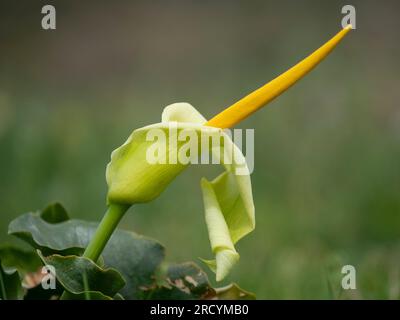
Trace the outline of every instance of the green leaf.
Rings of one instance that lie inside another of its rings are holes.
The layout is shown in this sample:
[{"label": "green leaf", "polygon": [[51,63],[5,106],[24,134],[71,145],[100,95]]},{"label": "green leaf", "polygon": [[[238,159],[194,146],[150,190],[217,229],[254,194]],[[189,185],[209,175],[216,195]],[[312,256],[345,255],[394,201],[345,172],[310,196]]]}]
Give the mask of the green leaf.
[{"label": "green leaf", "polygon": [[148,287],[141,287],[143,298],[147,299],[164,300],[178,300],[199,299],[203,299],[216,293],[212,288],[205,273],[195,264],[191,262],[186,263],[178,264],[172,264],[166,267],[166,271],[161,276],[156,286]]},{"label": "green leaf", "polygon": [[[70,220],[55,224],[49,223],[42,218],[40,212],[35,212],[33,213],[28,213],[18,217],[9,224],[8,233],[17,237],[27,242],[33,247],[42,251],[45,255],[49,255],[54,252],[68,254],[77,254],[82,253],[88,242],[89,235],[87,228],[81,227],[85,223],[82,221],[74,220]],[[93,223],[90,227],[93,229],[97,226]]]},{"label": "green leaf", "polygon": [[233,283],[225,287],[217,288],[215,289],[216,293],[216,298],[219,300],[255,300],[256,298],[255,294],[252,293],[244,290],[237,285],[236,283]]},{"label": "green leaf", "polygon": [[85,292],[80,294],[74,295],[73,294],[73,299],[76,300],[124,300],[124,298],[119,294],[118,293],[112,298],[103,294],[99,292],[88,291],[90,292]]},{"label": "green leaf", "polygon": [[22,275],[31,272],[35,272],[42,265],[40,260],[36,253],[33,251],[24,250],[20,248],[13,245],[9,245],[5,244],[0,246],[0,260],[2,261],[2,265],[5,270],[13,271],[16,269]]},{"label": "green leaf", "polygon": [[[164,247],[156,241],[136,234],[132,232],[121,230],[117,230],[111,238],[102,254],[102,258],[106,267],[113,268],[119,271],[122,275],[127,284],[119,291],[125,299],[138,299],[139,286],[150,286],[154,281],[156,271],[164,258]],[[43,254],[47,256],[53,254],[80,254],[89,242],[97,227],[97,223],[93,223],[79,220],[70,220],[59,223],[53,224],[47,222],[41,217],[39,213],[27,213],[15,219],[9,226],[9,233],[18,237],[28,242],[35,248],[41,250]]]},{"label": "green leaf", "polygon": [[106,269],[101,268],[89,259],[83,257],[73,256],[63,256],[55,254],[50,256],[45,257],[39,253],[39,254],[46,265],[50,265],[54,267],[56,272],[56,277],[59,283],[68,291],[74,294],[78,294],[94,292],[99,292],[106,296],[112,297],[126,284],[120,273],[114,269],[110,268]]},{"label": "green leaf", "polygon": [[[75,293],[74,299],[106,300],[115,299],[220,299],[244,299],[254,297],[251,293],[246,292],[235,285],[215,290],[211,287],[206,274],[194,263],[172,264],[162,264],[164,257],[164,247],[156,241],[128,231],[118,230],[112,236],[97,264],[89,259],[66,254],[72,252],[82,252],[91,238],[97,227],[96,223],[77,220],[67,220],[57,223],[50,223],[44,219],[41,212],[24,214],[12,221],[9,227],[9,233],[29,242],[34,248],[42,250],[44,263],[53,265],[56,269],[58,281],[69,291]],[[27,269],[22,260],[24,256],[20,251],[7,248],[2,253],[19,253],[6,255],[8,260],[8,264]],[[38,287],[28,290],[27,299],[37,299],[52,298],[61,291],[45,292]],[[57,221],[58,214],[51,214],[51,221]],[[87,274],[86,284],[82,274]],[[63,212],[57,209],[51,212]],[[125,279],[126,284],[122,286]],[[26,257],[32,255],[28,253]]]},{"label": "green leaf", "polygon": [[11,271],[6,271],[2,266],[2,262],[0,259],[0,300],[17,300],[22,299],[23,295],[24,295],[24,291],[22,287],[20,278],[18,273],[15,269]]},{"label": "green leaf", "polygon": [[164,247],[156,241],[136,234],[132,232],[118,230],[112,237],[103,253],[104,262],[107,266],[115,268],[120,271],[127,283],[125,287],[120,292],[125,299],[138,299],[139,286],[145,286],[149,285],[155,281],[155,275],[159,267],[165,256]]},{"label": "green leaf", "polygon": [[49,223],[58,223],[63,222],[69,220],[69,217],[66,210],[65,209],[61,204],[57,203],[53,203],[48,206],[42,211],[41,216],[43,220]]},{"label": "green leaf", "polygon": [[109,296],[105,295],[100,292],[96,292],[90,291],[91,292],[86,292],[78,294],[74,294],[72,299],[75,300],[115,300]]},{"label": "green leaf", "polygon": [[114,297],[113,300],[125,300],[123,296],[121,294],[117,293]]}]

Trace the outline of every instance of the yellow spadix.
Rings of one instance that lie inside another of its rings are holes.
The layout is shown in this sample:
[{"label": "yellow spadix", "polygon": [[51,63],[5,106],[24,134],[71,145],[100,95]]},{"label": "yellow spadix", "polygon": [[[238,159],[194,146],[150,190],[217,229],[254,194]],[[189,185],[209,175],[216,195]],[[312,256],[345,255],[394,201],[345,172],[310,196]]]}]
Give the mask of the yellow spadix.
[{"label": "yellow spadix", "polygon": [[321,62],[337,45],[352,28],[349,24],[326,43],[310,55],[287,71],[260,88],[246,96],[223,111],[214,117],[205,124],[208,126],[223,128],[223,129],[232,127],[255,112],[259,109],[267,104],[297,82]]}]

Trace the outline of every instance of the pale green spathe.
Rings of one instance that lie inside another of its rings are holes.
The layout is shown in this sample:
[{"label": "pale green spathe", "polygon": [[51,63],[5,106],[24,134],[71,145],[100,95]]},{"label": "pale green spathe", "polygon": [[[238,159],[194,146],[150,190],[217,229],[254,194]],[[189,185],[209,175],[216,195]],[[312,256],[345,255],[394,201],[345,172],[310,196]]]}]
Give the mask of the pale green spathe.
[{"label": "pale green spathe", "polygon": [[[166,107],[162,115],[162,122],[135,130],[124,144],[113,152],[106,171],[106,177],[109,188],[108,199],[109,203],[132,204],[151,201],[159,195],[168,185],[187,165],[166,163],[162,164],[150,164],[146,157],[147,150],[153,146],[156,141],[146,141],[147,134],[154,129],[162,130],[168,139],[170,133],[171,123],[176,125],[178,136],[183,130],[191,131],[198,137],[205,133],[211,136],[223,138],[221,147],[223,153],[233,154],[233,157],[227,158],[222,156],[221,161],[224,165],[225,171],[213,181],[207,181],[204,177],[201,182],[205,211],[205,217],[212,250],[216,257],[213,261],[204,260],[216,274],[217,281],[222,280],[238,260],[239,256],[235,249],[234,244],[254,229],[255,225],[254,207],[251,188],[250,175],[242,153],[223,130],[205,126],[206,120],[195,108],[186,103],[177,103]],[[169,155],[170,148],[179,148],[188,142],[178,142],[176,146],[171,146],[164,141],[158,141]],[[207,150],[199,144],[195,146],[201,152],[209,151],[216,154],[218,150],[214,148]],[[231,162],[226,160],[231,158]]]}]

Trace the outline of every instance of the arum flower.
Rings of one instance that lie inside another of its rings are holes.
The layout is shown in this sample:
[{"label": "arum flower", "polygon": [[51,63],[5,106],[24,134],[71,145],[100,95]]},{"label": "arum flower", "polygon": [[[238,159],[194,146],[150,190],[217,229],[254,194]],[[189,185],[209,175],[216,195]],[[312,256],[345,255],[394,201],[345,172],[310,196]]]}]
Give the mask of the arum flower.
[{"label": "arum flower", "polygon": [[[221,159],[225,169],[223,173],[210,182],[204,178],[201,181],[206,223],[212,251],[215,256],[214,260],[204,260],[216,274],[216,280],[221,281],[240,258],[235,248],[236,243],[255,228],[255,213],[251,187],[250,174],[245,163],[243,154],[222,129],[230,128],[262,107],[286,90],[303,77],[325,58],[350,30],[351,25],[342,30],[324,45],[302,61],[278,77],[234,104],[208,121],[193,107],[187,103],[179,103],[168,106],[163,110],[161,122],[135,130],[123,145],[113,152],[106,171],[106,178],[108,186],[108,210],[84,255],[93,260],[97,260],[109,238],[127,209],[134,204],[152,201],[173,181],[176,176],[186,168],[188,164],[176,163],[150,163],[146,158],[147,151],[154,142],[147,140],[150,130],[159,130],[170,136],[170,124],[175,123],[178,134],[188,131],[197,136],[205,132],[211,135],[223,138],[222,151],[234,154],[233,160],[230,164],[225,159]],[[179,146],[161,145],[168,154]],[[205,152],[207,148],[201,147],[199,152]],[[241,174],[237,174],[238,168],[242,169]]]},{"label": "arum flower", "polygon": [[[216,273],[218,281],[223,279],[239,258],[239,256],[234,247],[235,243],[255,228],[254,207],[251,188],[250,175],[244,157],[239,149],[222,129],[206,126],[207,120],[193,107],[187,103],[177,103],[166,107],[162,113],[162,122],[135,130],[124,144],[112,153],[111,160],[107,167],[106,176],[109,187],[108,198],[109,203],[128,205],[150,201],[157,197],[165,188],[187,165],[179,163],[150,164],[147,157],[149,148],[155,143],[147,140],[149,133],[160,131],[167,136],[171,135],[171,125],[176,124],[178,136],[182,133],[197,137],[186,142],[179,141],[175,144],[167,143],[164,139],[160,142],[164,146],[158,146],[160,150],[165,150],[167,154],[172,154],[184,143],[196,143],[202,137],[222,138],[223,144],[219,146],[223,149],[223,155],[233,154],[232,157],[222,156],[221,161],[225,168],[225,172],[212,181],[207,181],[204,177],[201,182],[205,209],[205,217],[212,249],[216,256],[216,261],[206,261]],[[210,150],[215,153],[220,150]],[[205,149],[200,147],[201,152]]]}]

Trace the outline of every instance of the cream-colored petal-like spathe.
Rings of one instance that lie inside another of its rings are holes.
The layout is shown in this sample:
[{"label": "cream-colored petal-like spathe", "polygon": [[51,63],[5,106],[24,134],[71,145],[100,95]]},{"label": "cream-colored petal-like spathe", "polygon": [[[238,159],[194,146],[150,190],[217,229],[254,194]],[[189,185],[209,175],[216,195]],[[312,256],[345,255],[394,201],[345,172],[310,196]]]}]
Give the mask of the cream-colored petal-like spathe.
[{"label": "cream-colored petal-like spathe", "polygon": [[[108,201],[112,203],[131,204],[151,201],[159,195],[168,185],[187,165],[179,163],[172,164],[168,161],[164,163],[150,163],[146,157],[148,150],[158,143],[158,150],[163,150],[168,155],[175,152],[184,145],[187,141],[178,141],[176,145],[167,144],[168,138],[172,134],[171,125],[175,125],[177,136],[184,131],[194,133],[198,139],[203,135],[220,138],[221,145],[210,149],[211,145],[195,145],[200,152],[212,152],[224,165],[226,171],[212,181],[207,181],[204,177],[201,182],[205,211],[205,218],[209,234],[212,251],[215,255],[215,260],[209,261],[204,260],[216,274],[217,281],[222,280],[238,260],[239,256],[235,249],[234,244],[244,236],[253,230],[255,226],[254,207],[251,188],[250,175],[243,154],[226,133],[221,129],[205,126],[206,120],[194,107],[186,103],[176,103],[165,107],[162,116],[162,122],[135,130],[124,144],[112,153],[111,160],[107,167],[106,176],[109,188]],[[148,141],[148,134],[153,130],[159,130],[163,132],[167,139],[158,141]]]}]

